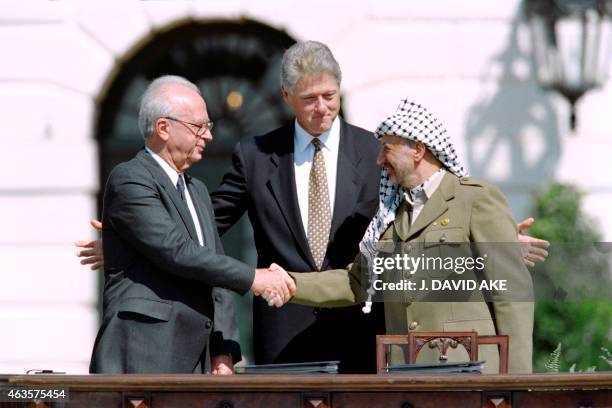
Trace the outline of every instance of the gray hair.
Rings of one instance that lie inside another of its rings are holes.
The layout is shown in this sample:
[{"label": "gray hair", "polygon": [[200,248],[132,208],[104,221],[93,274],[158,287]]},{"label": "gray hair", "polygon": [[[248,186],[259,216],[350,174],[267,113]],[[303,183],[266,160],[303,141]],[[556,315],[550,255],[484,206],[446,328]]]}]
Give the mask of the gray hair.
[{"label": "gray hair", "polygon": [[341,70],[339,65],[329,48],[323,43],[315,41],[306,41],[304,42],[298,42],[285,51],[282,59],[281,68],[281,85],[287,92],[291,94],[295,85],[301,76],[305,74],[317,74],[329,73],[333,75],[340,86],[341,80]]},{"label": "gray hair", "polygon": [[138,127],[146,142],[152,136],[155,130],[155,126],[158,119],[166,116],[170,116],[174,115],[174,109],[172,105],[169,101],[166,93],[169,87],[180,86],[191,89],[201,95],[201,93],[197,86],[188,80],[182,77],[173,75],[165,75],[159,77],[152,81],[145,91],[142,97],[139,111],[138,122]]}]

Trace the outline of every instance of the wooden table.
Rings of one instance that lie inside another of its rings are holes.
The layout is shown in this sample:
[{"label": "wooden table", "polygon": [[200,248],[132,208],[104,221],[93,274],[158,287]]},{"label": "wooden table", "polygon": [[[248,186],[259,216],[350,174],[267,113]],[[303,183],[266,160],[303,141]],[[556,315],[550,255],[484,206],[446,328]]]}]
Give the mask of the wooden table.
[{"label": "wooden table", "polygon": [[160,407],[253,408],[289,407],[310,408],[356,408],[367,407],[372,408],[485,407],[490,408],[527,407],[612,407],[612,372],[602,373],[511,375],[449,375],[427,376],[403,375],[317,375],[313,376],[239,375],[225,377],[201,375],[0,375],[0,388],[25,387],[36,389],[57,387],[69,389],[69,402],[22,403],[8,402],[0,403],[0,407],[53,407],[156,408]]}]

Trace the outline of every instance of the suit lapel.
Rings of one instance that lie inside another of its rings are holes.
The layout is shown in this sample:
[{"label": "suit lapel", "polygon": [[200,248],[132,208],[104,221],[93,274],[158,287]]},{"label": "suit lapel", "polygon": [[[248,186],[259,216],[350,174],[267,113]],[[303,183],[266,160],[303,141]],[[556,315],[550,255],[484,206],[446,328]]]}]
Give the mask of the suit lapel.
[{"label": "suit lapel", "polygon": [[334,204],[333,215],[330,233],[330,240],[334,235],[344,220],[351,214],[356,203],[359,191],[360,179],[359,173],[357,167],[361,158],[356,149],[358,141],[354,140],[354,136],[350,131],[345,121],[341,120],[340,139],[337,165],[335,203]]},{"label": "suit lapel", "polygon": [[182,201],[176,188],[172,183],[169,177],[151,155],[149,154],[144,150],[139,151],[136,157],[139,161],[152,175],[154,179],[166,192],[178,212],[192,239],[196,242],[198,242],[197,235],[193,221],[187,205]]},{"label": "suit lapel", "polygon": [[421,232],[441,215],[448,210],[448,201],[454,197],[454,191],[453,176],[447,172],[444,176],[443,179],[438,188],[426,203],[411,227],[408,234],[410,239]]},{"label": "suit lapel", "polygon": [[316,270],[302,222],[298,203],[297,190],[295,182],[294,159],[294,127],[292,123],[291,126],[287,126],[285,134],[281,136],[281,144],[277,150],[270,156],[271,166],[271,173],[267,184],[278,205],[280,211],[291,232],[294,237],[303,256],[307,259],[312,270]]}]

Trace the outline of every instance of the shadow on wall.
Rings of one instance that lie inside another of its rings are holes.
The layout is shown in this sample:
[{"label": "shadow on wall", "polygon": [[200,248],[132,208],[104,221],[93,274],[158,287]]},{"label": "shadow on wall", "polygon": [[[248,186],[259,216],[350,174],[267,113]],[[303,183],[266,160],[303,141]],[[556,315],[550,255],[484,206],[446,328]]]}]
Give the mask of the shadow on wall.
[{"label": "shadow on wall", "polygon": [[[521,9],[512,23],[512,27],[505,48],[488,62],[482,75],[483,91],[475,105],[469,109],[465,128],[467,161],[471,174],[494,182],[508,194],[533,191],[553,177],[559,158],[561,149],[557,115],[548,95],[541,91],[535,79],[535,68],[532,63],[531,53],[525,50],[521,40],[530,40],[529,32],[522,31],[528,28],[521,25]],[[490,90],[491,83],[487,81],[497,70],[501,71],[494,90]]]}]

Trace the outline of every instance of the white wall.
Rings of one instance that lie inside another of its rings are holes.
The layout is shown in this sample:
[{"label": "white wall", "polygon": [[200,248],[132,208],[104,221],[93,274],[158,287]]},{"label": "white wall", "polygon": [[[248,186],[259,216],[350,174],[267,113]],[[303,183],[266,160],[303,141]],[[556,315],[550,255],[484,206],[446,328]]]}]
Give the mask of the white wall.
[{"label": "white wall", "polygon": [[343,90],[347,118],[354,123],[372,130],[406,95],[425,103],[447,126],[470,173],[498,182],[508,195],[518,219],[529,213],[530,194],[552,179],[574,183],[587,192],[586,209],[597,219],[608,241],[612,240],[612,183],[607,170],[612,146],[608,111],[612,105],[612,85],[588,94],[578,106],[578,127],[574,135],[568,131],[568,107],[560,97],[540,91],[532,76],[528,30],[519,20],[519,0],[458,2],[449,0],[308,1],[241,1],[215,0],[196,2],[53,2],[4,1],[0,14],[0,110],[4,128],[1,137],[4,150],[0,168],[0,372],[22,372],[31,368],[48,368],[76,373],[85,373],[98,322],[96,311],[96,275],[78,264],[72,241],[93,236],[86,221],[96,213],[95,194],[99,190],[97,154],[93,131],[97,100],[116,66],[153,32],[185,19],[251,18],[285,31],[297,39],[315,39],[328,43],[344,70]]}]

